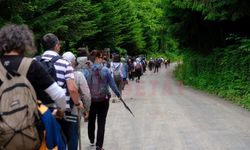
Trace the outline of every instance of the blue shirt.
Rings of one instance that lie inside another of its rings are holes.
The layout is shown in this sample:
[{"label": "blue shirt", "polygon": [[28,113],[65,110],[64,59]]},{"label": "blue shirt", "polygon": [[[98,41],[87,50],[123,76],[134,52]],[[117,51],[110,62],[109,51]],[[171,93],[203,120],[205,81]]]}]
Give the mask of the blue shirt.
[{"label": "blue shirt", "polygon": [[123,79],[127,79],[128,75],[128,67],[127,63],[123,63],[122,74],[123,72]]}]

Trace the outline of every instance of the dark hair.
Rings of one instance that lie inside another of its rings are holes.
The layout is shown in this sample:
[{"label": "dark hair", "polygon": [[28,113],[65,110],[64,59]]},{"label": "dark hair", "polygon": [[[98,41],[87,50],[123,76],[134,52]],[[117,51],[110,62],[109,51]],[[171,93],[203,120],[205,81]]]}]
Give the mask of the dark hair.
[{"label": "dark hair", "polygon": [[77,49],[77,56],[79,57],[83,56],[81,57],[85,56],[89,56],[87,55],[89,54],[87,48],[83,48],[81,47]]},{"label": "dark hair", "polygon": [[103,53],[102,55],[101,51],[96,50],[92,50],[89,55],[88,58],[90,61],[94,62],[96,58],[103,58]]},{"label": "dark hair", "polygon": [[10,52],[13,50],[22,55],[23,54],[26,52],[29,54],[32,54],[36,52],[36,48],[35,46],[33,32],[29,29],[27,25],[21,25],[9,24],[7,25],[6,25],[0,29],[0,48],[1,52]]},{"label": "dark hair", "polygon": [[59,40],[57,36],[51,33],[47,33],[49,34],[44,35],[42,39],[42,45],[45,50],[50,50],[48,49],[53,50],[57,43],[58,45],[59,41]]},{"label": "dark hair", "polygon": [[118,54],[114,54],[113,57],[113,62],[120,62],[121,60],[120,55]]}]

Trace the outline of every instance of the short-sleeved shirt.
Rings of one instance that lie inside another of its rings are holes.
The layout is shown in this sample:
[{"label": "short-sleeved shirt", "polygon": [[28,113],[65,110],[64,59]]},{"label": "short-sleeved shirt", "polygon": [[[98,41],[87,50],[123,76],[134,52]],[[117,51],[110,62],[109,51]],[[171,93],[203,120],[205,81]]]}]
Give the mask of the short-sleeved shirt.
[{"label": "short-sleeved shirt", "polygon": [[[37,61],[33,60],[29,69],[27,73],[27,78],[30,82],[36,92],[39,90],[44,90],[46,89],[55,82],[53,79],[43,68]],[[14,71],[17,71],[21,62],[23,58],[23,56],[17,55],[5,55],[0,58],[1,62],[8,72],[13,75],[15,75],[11,73]],[[2,81],[0,81],[0,86],[2,83]]]},{"label": "short-sleeved shirt", "polygon": [[[72,101],[70,101],[70,95],[67,89],[66,84],[66,80],[70,79],[74,79],[73,67],[70,64],[67,60],[62,59],[58,59],[54,64],[56,71],[57,81],[58,85],[62,87],[66,94],[66,104],[67,102],[66,108],[70,109],[70,105],[71,103],[71,109],[73,105]],[[59,54],[54,51],[50,50],[46,50],[42,55],[42,59],[44,59],[51,60],[54,56],[58,56]]]}]

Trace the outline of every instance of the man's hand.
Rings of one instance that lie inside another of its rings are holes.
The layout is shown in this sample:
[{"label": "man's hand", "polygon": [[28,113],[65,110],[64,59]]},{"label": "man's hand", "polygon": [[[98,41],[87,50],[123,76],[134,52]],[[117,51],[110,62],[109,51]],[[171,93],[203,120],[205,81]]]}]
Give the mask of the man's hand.
[{"label": "man's hand", "polygon": [[120,96],[117,98],[120,100],[123,98]]},{"label": "man's hand", "polygon": [[52,115],[56,118],[62,119],[64,116],[64,111],[63,111],[60,109],[55,109],[54,111],[53,109]]},{"label": "man's hand", "polygon": [[79,104],[76,105],[79,110],[84,109],[84,108],[83,104],[81,100],[79,100]]},{"label": "man's hand", "polygon": [[83,113],[84,121],[87,122],[89,117],[89,111],[84,111]]}]

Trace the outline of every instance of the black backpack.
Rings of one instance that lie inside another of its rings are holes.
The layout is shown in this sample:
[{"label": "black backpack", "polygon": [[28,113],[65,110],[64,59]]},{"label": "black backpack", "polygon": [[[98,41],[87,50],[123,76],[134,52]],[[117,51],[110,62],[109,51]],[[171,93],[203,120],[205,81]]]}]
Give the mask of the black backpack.
[{"label": "black backpack", "polygon": [[[42,66],[50,75],[55,81],[57,81],[56,70],[54,66],[54,64],[57,60],[62,58],[62,57],[58,55],[59,56],[54,56],[51,60],[43,59],[42,56],[37,56],[35,57],[38,62],[40,62],[40,63]],[[54,102],[47,93],[40,89],[38,89],[37,94],[38,99],[42,101],[43,103],[43,104],[47,105],[49,104],[53,104]]]},{"label": "black backpack", "polygon": [[54,56],[51,60],[43,59],[42,56],[37,56],[35,57],[37,61],[41,63],[42,67],[48,72],[55,81],[57,81],[56,72],[56,68],[55,70],[54,64],[57,60],[62,58],[62,57],[58,55],[59,56]]}]

